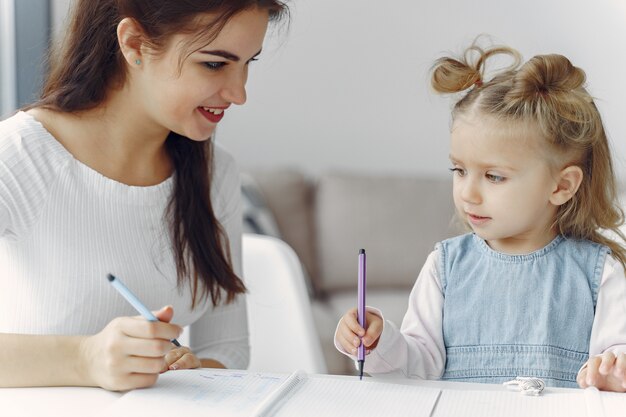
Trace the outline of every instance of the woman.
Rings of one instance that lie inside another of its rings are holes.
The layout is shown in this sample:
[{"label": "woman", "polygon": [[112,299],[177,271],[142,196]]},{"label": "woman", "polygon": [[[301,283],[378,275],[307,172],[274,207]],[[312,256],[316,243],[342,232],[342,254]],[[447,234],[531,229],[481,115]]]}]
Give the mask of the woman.
[{"label": "woman", "polygon": [[[259,55],[269,20],[276,20],[288,12],[285,5],[275,0],[76,0],[66,39],[51,69],[40,101],[0,123],[0,342],[0,386],[98,386],[115,391],[154,385],[159,373],[169,370],[200,367],[246,368],[249,354],[243,283],[240,278],[241,235],[238,174],[232,159],[209,140],[216,126],[231,104],[244,104],[248,65]],[[161,322],[150,322],[136,315],[131,306],[110,286],[106,278],[108,272],[122,279],[148,307],[167,306],[155,313]],[[190,324],[190,347],[176,348],[169,342]],[[176,310],[176,324],[170,323]]]}]

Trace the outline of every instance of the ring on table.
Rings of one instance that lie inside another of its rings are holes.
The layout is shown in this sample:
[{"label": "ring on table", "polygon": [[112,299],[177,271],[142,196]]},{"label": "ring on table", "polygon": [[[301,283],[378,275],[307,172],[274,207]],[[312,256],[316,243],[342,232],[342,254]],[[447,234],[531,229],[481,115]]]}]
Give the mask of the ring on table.
[{"label": "ring on table", "polygon": [[545,383],[542,379],[534,377],[528,377],[518,376],[513,380],[502,383],[509,389],[519,390],[522,395],[526,395],[537,396],[541,394],[545,387]]}]

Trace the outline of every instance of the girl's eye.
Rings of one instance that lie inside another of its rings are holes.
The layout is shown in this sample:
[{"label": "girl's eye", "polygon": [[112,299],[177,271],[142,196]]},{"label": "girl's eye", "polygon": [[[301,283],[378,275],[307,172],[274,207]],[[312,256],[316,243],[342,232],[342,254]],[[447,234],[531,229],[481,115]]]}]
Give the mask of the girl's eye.
[{"label": "girl's eye", "polygon": [[499,183],[503,182],[506,178],[502,176],[491,174],[485,174],[486,178],[491,182],[495,183]]},{"label": "girl's eye", "polygon": [[224,62],[203,62],[203,66],[204,64],[208,69],[213,70],[218,70],[227,64]]},{"label": "girl's eye", "polygon": [[248,64],[252,62],[258,61],[258,58],[254,57],[256,58],[252,58],[246,63]]},{"label": "girl's eye", "polygon": [[449,170],[453,173],[461,177],[465,175],[466,171],[465,170],[461,168],[456,167],[454,168],[450,168]]}]

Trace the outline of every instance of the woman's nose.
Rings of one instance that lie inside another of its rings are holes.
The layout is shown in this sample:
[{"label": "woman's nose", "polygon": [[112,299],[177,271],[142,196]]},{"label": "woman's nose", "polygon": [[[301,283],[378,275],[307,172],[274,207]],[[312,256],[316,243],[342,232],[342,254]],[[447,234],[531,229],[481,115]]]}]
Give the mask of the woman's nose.
[{"label": "woman's nose", "polygon": [[222,90],[222,97],[229,102],[234,104],[241,105],[245,103],[247,99],[247,95],[246,91],[245,86],[247,79],[247,74],[237,73],[231,76],[228,81],[224,86]]}]

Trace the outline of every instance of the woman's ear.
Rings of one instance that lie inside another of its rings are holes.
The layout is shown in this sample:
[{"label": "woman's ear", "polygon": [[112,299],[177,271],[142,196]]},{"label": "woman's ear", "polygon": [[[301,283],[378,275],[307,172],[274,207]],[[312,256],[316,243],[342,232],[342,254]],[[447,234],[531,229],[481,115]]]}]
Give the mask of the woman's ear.
[{"label": "woman's ear", "polygon": [[578,166],[572,165],[574,166],[569,166],[561,170],[558,175],[556,186],[550,198],[551,203],[557,206],[563,205],[573,197],[581,185],[584,176],[582,169]]},{"label": "woman's ear", "polygon": [[143,32],[139,24],[136,20],[127,17],[121,20],[117,27],[117,36],[120,49],[125,59],[129,66],[140,66],[143,60],[142,52],[143,36]]}]

